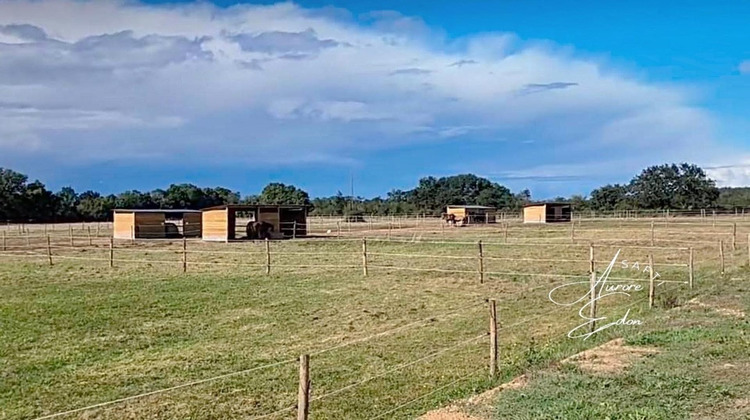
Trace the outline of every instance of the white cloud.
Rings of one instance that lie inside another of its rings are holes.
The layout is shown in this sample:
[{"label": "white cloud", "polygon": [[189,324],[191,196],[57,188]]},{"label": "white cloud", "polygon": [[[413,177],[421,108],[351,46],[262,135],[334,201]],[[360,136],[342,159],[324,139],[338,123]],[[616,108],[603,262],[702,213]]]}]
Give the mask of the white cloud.
[{"label": "white cloud", "polygon": [[738,68],[741,74],[750,74],[750,60],[745,60],[741,62]]},{"label": "white cloud", "polygon": [[[585,151],[598,150],[596,159],[615,163],[621,150],[653,160],[673,157],[682,160],[694,154],[719,153],[710,115],[693,105],[687,91],[675,86],[662,86],[604,69],[606,65],[544,44],[525,44],[513,34],[482,34],[449,42],[420,19],[391,12],[371,12],[358,21],[339,9],[306,9],[288,2],[269,6],[241,5],[223,9],[207,4],[156,6],[122,1],[12,0],[0,2],[0,97],[8,102],[0,108],[0,152],[44,154],[62,160],[73,154],[83,161],[101,161],[137,156],[156,159],[175,158],[175,150],[181,150],[180,162],[188,165],[208,159],[278,163],[321,161],[348,162],[363,151],[481,134],[482,140],[528,142],[532,136],[536,147],[566,147],[580,152],[581,161],[593,156]],[[24,146],[24,139],[33,139],[33,147]]]},{"label": "white cloud", "polygon": [[744,187],[750,185],[750,155],[730,163],[710,166],[706,168],[707,175],[712,179],[714,179],[719,187]]}]

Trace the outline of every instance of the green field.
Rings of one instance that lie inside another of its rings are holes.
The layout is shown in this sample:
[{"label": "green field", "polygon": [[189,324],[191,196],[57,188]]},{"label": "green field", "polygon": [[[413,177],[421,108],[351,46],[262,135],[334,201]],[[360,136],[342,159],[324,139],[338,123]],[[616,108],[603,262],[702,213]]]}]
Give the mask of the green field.
[{"label": "green field", "polygon": [[[104,235],[90,239],[79,231],[71,248],[64,229],[50,238],[53,265],[49,265],[45,236],[10,235],[0,261],[0,417],[30,419],[224,375],[234,375],[66,415],[58,418],[294,418],[299,355],[310,354],[312,386],[311,418],[331,419],[409,418],[502,383],[523,372],[543,368],[560,359],[623,334],[652,331],[668,309],[702,293],[714,293],[728,278],[746,278],[747,242],[725,249],[726,275],[720,276],[716,243],[727,238],[728,226],[677,224],[659,227],[657,247],[649,248],[650,227],[643,223],[595,222],[576,227],[573,239],[568,226],[550,227],[512,225],[508,240],[500,228],[402,229],[393,233],[346,231],[338,238],[284,241],[271,243],[271,274],[265,274],[266,252],[264,243],[187,243],[187,273],[182,273],[182,241],[116,242],[113,267],[109,268],[109,241]],[[585,341],[566,339],[566,332],[581,322],[576,308],[554,306],[546,297],[550,289],[565,282],[582,281],[562,294],[571,297],[586,293],[590,242],[596,243],[596,269],[601,271],[619,248],[623,259],[640,262],[640,270],[615,266],[612,278],[630,278],[647,286],[648,274],[641,271],[651,253],[664,284],[657,286],[657,307],[649,311],[645,292],[604,301],[599,310],[615,316],[630,308],[631,317],[645,320],[644,327],[613,327]],[[499,319],[500,376],[489,378],[488,312],[486,299],[497,299]],[[695,289],[688,289],[688,246],[695,249]],[[525,398],[509,396],[518,410],[536,418]],[[479,283],[477,243],[483,240],[484,283]],[[363,276],[361,236],[368,239],[368,276]],[[541,385],[539,399],[554,385]],[[687,361],[674,362],[687,371],[691,369]],[[746,288],[732,292],[746,298]],[[741,224],[740,239],[749,227]]]}]

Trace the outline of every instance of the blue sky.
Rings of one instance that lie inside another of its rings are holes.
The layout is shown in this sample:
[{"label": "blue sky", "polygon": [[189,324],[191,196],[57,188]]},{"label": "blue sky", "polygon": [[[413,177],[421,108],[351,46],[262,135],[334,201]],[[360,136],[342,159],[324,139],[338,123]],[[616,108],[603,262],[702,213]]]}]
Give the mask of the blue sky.
[{"label": "blue sky", "polygon": [[750,1],[633,1],[627,2],[533,1],[386,1],[274,3],[104,2],[10,0],[0,4],[0,128],[0,165],[20,170],[56,189],[64,185],[107,192],[164,187],[170,183],[189,182],[204,186],[222,185],[249,194],[272,181],[294,183],[318,197],[347,191],[353,175],[357,195],[383,195],[392,188],[411,189],[420,177],[472,172],[517,189],[530,188],[536,199],[587,192],[608,182],[626,182],[644,166],[671,161],[691,161],[705,166],[722,185],[750,185],[750,28]]}]

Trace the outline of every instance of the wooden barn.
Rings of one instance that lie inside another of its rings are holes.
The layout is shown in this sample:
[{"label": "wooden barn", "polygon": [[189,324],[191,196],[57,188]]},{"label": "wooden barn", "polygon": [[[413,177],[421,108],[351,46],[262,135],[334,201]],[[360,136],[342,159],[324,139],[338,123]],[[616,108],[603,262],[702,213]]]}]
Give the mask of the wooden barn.
[{"label": "wooden barn", "polygon": [[572,208],[569,203],[535,203],[524,205],[523,219],[524,223],[544,223],[571,222]]},{"label": "wooden barn", "polygon": [[455,215],[457,221],[461,221],[463,220],[468,224],[473,224],[496,223],[496,218],[497,210],[493,207],[474,205],[452,205],[446,207],[446,214],[451,214]]},{"label": "wooden barn", "polygon": [[250,222],[266,222],[273,225],[272,238],[285,238],[305,236],[307,232],[306,226],[307,222],[307,207],[291,205],[222,205],[208,208],[202,210],[202,239],[209,241],[226,241],[246,238],[246,225]]},{"label": "wooden barn", "polygon": [[149,239],[195,237],[201,237],[201,214],[200,210],[176,209],[114,209],[113,214],[113,237],[117,239]]}]

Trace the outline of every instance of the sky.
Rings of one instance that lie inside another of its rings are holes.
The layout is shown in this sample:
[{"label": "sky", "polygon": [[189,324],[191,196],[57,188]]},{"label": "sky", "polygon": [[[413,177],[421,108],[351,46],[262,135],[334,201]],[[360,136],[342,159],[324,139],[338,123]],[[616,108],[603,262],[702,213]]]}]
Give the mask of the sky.
[{"label": "sky", "polygon": [[251,195],[270,182],[291,183],[318,197],[350,192],[352,179],[357,196],[383,196],[391,189],[412,189],[420,177],[475,173],[519,191],[528,187],[536,199],[582,194],[606,183],[626,183],[646,166],[668,162],[690,162],[702,165],[720,186],[750,186],[750,1],[524,1],[354,1],[248,2],[5,0],[0,1],[0,166],[20,171],[56,190],[64,186],[114,193],[130,189],[149,190],[187,181],[200,186],[222,186]]}]

